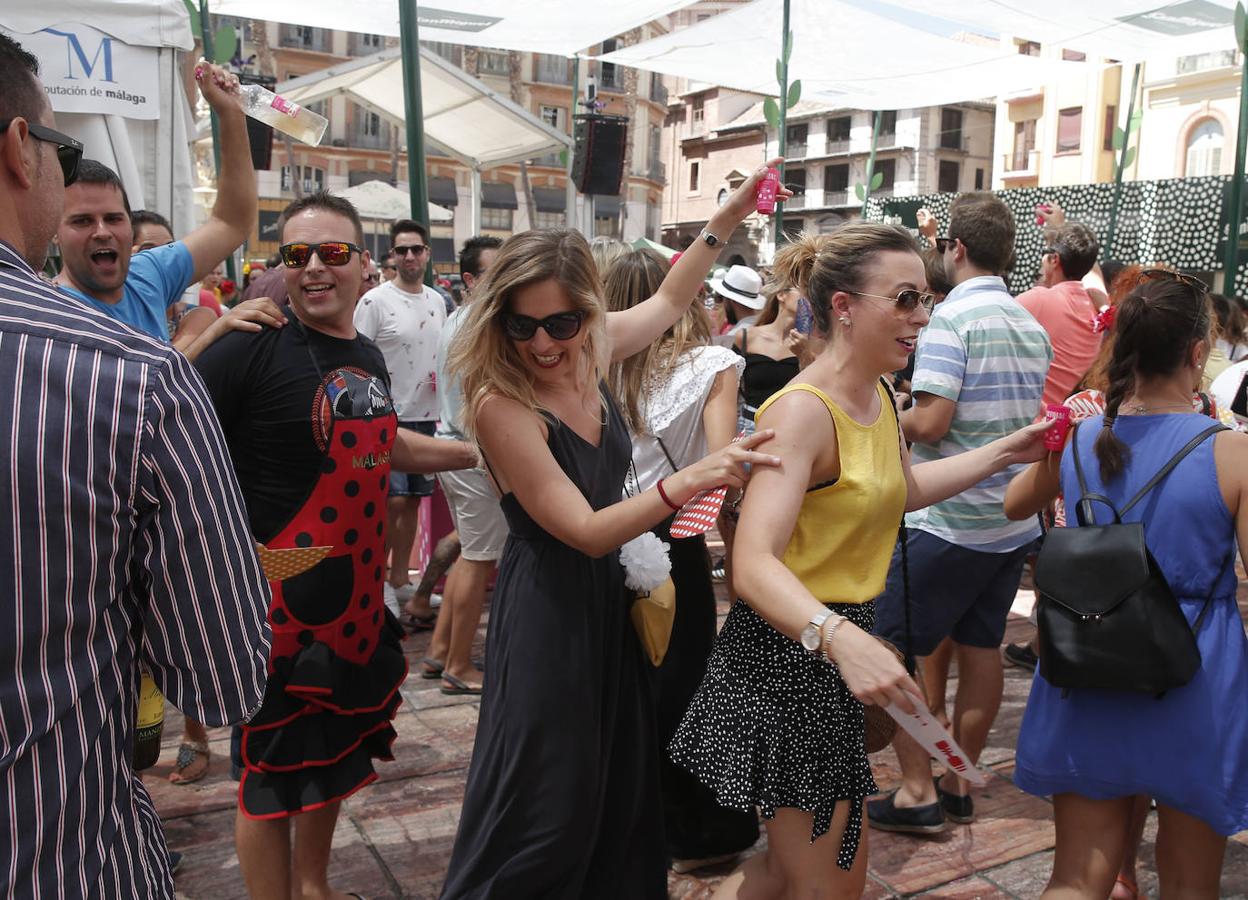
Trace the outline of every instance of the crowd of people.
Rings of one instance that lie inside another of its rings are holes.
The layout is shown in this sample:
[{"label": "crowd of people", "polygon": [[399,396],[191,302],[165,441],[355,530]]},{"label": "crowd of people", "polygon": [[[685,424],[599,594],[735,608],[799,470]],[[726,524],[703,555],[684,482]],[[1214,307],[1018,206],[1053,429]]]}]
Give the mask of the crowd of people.
[{"label": "crowd of people", "polygon": [[[280,253],[237,285],[222,270],[256,220],[254,177],[235,77],[208,63],[197,69],[201,94],[220,120],[219,192],[208,223],[178,238],[160,213],[131,209],[122,180],[56,127],[32,55],[0,34],[0,373],[12,390],[0,512],[11,524],[0,568],[13,597],[0,668],[0,796],[11,814],[0,882],[12,896],[172,897],[175,862],[133,759],[140,678],[145,674],[186,717],[171,782],[195,783],[210,769],[207,727],[232,725],[231,770],[239,785],[234,845],[252,898],[337,897],[328,869],[341,803],[377,778],[376,761],[391,760],[410,632],[432,632],[417,671],[450,695],[480,695],[480,717],[443,898],[662,898],[668,874],[744,857],[716,898],[857,897],[866,887],[870,828],[927,836],[976,819],[972,785],[900,730],[893,739],[902,781],[882,794],[868,759],[868,718],[926,706],[976,765],[1002,702],[1005,623],[1047,528],[1087,525],[1062,500],[1094,495],[1122,508],[1184,444],[1191,449],[1132,515],[1195,634],[1202,661],[1195,678],[1160,695],[1048,684],[1043,643],[1006,646],[1004,661],[1036,669],[1018,746],[1016,784],[1054,802],[1058,850],[1046,898],[1136,897],[1135,854],[1151,803],[1158,811],[1157,865],[1163,896],[1216,898],[1226,837],[1248,828],[1248,645],[1236,603],[1236,550],[1248,547],[1248,436],[1215,379],[1243,379],[1248,351],[1243,304],[1170,267],[1104,263],[1095,232],[1050,207],[1036,287],[1015,298],[1003,278],[1018,262],[1012,212],[988,192],[959,196],[944,224],[921,210],[918,230],[862,221],[785,242],[766,273],[738,262],[707,279],[727,238],[753,212],[766,165],[744,181],[676,258],[558,229],[470,239],[461,247],[456,298],[426,284],[431,238],[419,222],[398,220],[378,266],[352,204],[322,191],[294,200],[280,216]],[[689,503],[721,487],[724,570],[673,522]],[[657,653],[639,632],[640,579],[658,569],[677,599]],[[414,583],[410,566],[422,502],[443,494],[454,526]],[[485,660],[473,659],[473,642],[493,579]],[[1062,450],[1052,449],[1053,409],[1075,422]],[[725,577],[731,609],[718,632],[714,578]],[[955,659],[959,684],[949,712],[945,687]],[[60,269],[44,273],[52,240]]]}]

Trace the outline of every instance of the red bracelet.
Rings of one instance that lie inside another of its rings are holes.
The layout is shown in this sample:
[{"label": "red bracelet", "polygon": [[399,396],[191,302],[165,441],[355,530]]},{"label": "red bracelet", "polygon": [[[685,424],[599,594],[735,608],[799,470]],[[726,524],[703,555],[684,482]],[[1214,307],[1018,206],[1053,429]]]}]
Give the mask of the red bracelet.
[{"label": "red bracelet", "polygon": [[676,504],[669,498],[664,489],[663,483],[663,479],[660,479],[656,485],[659,495],[668,507],[675,511],[679,511],[682,507]]}]

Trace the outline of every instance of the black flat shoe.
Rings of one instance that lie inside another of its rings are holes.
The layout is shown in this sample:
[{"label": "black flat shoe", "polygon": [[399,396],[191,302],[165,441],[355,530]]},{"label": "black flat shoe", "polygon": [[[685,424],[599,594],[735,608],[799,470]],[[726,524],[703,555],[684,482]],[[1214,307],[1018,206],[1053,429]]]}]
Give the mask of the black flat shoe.
[{"label": "black flat shoe", "polygon": [[894,790],[882,798],[867,802],[868,820],[871,827],[885,831],[920,834],[934,834],[942,832],[946,826],[945,815],[940,802],[917,807],[897,807],[894,802],[897,791]]},{"label": "black flat shoe", "polygon": [[939,803],[944,812],[947,819],[959,824],[970,824],[974,819],[973,799],[968,795],[959,795],[942,789],[939,784],[940,776],[933,778],[936,789]]}]

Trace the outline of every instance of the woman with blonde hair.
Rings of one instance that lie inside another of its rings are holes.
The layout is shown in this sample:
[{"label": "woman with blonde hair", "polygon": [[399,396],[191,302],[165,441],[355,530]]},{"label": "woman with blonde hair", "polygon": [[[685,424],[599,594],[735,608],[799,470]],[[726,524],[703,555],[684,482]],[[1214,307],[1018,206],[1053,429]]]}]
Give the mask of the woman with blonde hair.
[{"label": "woman with blonde hair", "polygon": [[800,376],[759,408],[757,425],[776,436],[764,446],[782,457],[783,467],[756,471],[744,500],[735,543],[737,601],[718,637],[705,678],[671,745],[672,757],[714,791],[721,804],[741,809],[762,808],[769,845],[723,883],[715,897],[857,897],[865,885],[864,798],[876,792],[865,750],[864,703],[913,709],[921,695],[894,654],[869,633],[874,619],[873,599],[883,589],[902,514],[954,495],[1010,464],[1041,458],[1045,425],[1035,425],[958,456],[911,467],[884,376],[903,366],[932,307],[917,244],[905,229],[874,223],[852,223],[824,236],[805,235],[776,254],[776,279],[798,285],[811,305],[816,331],[827,338],[826,349]]},{"label": "woman with blonde hair", "polygon": [[[737,426],[737,382],[745,361],[729,348],[710,344],[710,321],[703,306],[695,302],[673,326],[646,350],[612,366],[609,382],[632,435],[634,469],[626,483],[626,494],[652,488],[660,479],[731,442]],[[673,539],[670,534],[671,516],[650,530],[668,545],[677,602],[668,653],[654,672],[656,716],[660,746],[667,745],[703,676],[716,632],[716,604],[705,537]],[[674,871],[683,872],[728,859],[753,845],[758,836],[757,817],[751,812],[721,808],[710,791],[665,758],[660,763],[660,779],[667,847]],[[670,266],[656,251],[635,249],[615,261],[606,274],[604,288],[608,310],[624,312],[656,293]]]},{"label": "woman with blonde hair", "polygon": [[500,562],[487,641],[489,663],[461,820],[442,897],[660,899],[666,891],[654,716],[617,547],[654,526],[705,488],[743,485],[748,462],[759,472],[779,460],[750,449],[768,434],[717,451],[621,502],[632,447],[626,426],[603,381],[608,365],[642,351],[685,314],[723,239],[754,209],[759,170],[722,206],[651,298],[625,311],[605,312],[601,284],[585,238],[573,231],[528,232],[511,237],[501,249],[451,346],[449,367],[461,380],[465,401],[463,423],[479,444],[500,491],[510,533]]}]

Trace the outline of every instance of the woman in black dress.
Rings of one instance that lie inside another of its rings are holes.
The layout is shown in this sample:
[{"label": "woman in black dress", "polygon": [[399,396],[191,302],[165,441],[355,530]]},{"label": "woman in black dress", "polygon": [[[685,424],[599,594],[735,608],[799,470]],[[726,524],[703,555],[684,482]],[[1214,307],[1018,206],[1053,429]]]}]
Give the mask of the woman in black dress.
[{"label": "woman in black dress", "polygon": [[630,437],[601,380],[607,364],[645,349],[684,313],[717,252],[716,245],[752,210],[759,171],[717,212],[701,238],[682,257],[653,298],[628,311],[605,314],[597,272],[584,237],[569,231],[522,233],[505,243],[452,346],[449,367],[463,380],[466,425],[478,440],[499,486],[511,532],[500,563],[487,648],[489,665],[460,826],[442,897],[643,899],[666,897],[664,848],[657,778],[659,751],[641,651],[633,630],[617,547],[658,523],[704,488],[745,483],[744,463],[775,465],[776,458],[749,450],[767,434],[711,455],[628,500],[619,502],[630,457]]}]

